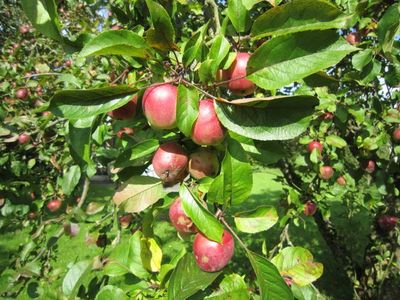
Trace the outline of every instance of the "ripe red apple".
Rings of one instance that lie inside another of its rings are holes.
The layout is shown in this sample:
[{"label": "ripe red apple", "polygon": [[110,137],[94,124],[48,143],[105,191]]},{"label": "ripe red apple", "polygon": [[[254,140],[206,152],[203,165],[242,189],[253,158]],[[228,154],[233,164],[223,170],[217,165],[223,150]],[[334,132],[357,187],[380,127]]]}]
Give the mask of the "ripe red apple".
[{"label": "ripe red apple", "polygon": [[50,117],[51,116],[51,112],[49,111],[44,111],[43,113],[42,111],[42,116],[45,117]]},{"label": "ripe red apple", "polygon": [[132,214],[128,214],[126,215],[120,216],[119,219],[119,223],[120,223],[122,228],[127,228],[131,223],[133,219],[133,218]]},{"label": "ripe red apple", "polygon": [[329,180],[334,174],[334,171],[332,167],[330,166],[321,166],[320,169],[320,177],[325,180]]},{"label": "ripe red apple", "polygon": [[224,230],[221,243],[218,243],[207,238],[201,233],[197,233],[194,240],[193,245],[193,250],[195,257],[197,265],[204,271],[209,272],[215,272],[220,270],[224,268],[228,263],[232,257],[234,253],[234,241],[232,236],[228,231]]},{"label": "ripe red apple", "polygon": [[204,148],[200,148],[200,149],[190,155],[189,166],[189,172],[193,178],[197,179],[201,179],[207,176],[214,176],[218,174],[219,168],[219,163],[218,158],[215,152],[208,150]]},{"label": "ripe red apple", "polygon": [[117,133],[118,138],[122,138],[124,134],[128,135],[132,135],[134,134],[134,130],[132,128],[126,127],[122,127],[124,128],[119,129]]},{"label": "ripe red apple", "polygon": [[393,132],[392,137],[393,135],[393,140],[396,142],[400,142],[400,127],[396,128]]},{"label": "ripe red apple", "polygon": [[395,216],[387,215],[383,215],[379,217],[378,222],[379,227],[384,231],[388,232],[392,230],[396,227],[398,220],[399,219]]},{"label": "ripe red apple", "polygon": [[346,38],[347,42],[352,45],[358,45],[361,41],[361,35],[357,32],[352,32],[350,33],[346,36]]},{"label": "ripe red apple", "polygon": [[230,81],[229,81],[228,85],[228,89],[232,91],[235,95],[244,96],[249,95],[253,93],[255,89],[255,84],[249,80],[245,78],[248,75],[246,70],[248,61],[251,55],[247,53],[239,52],[236,57],[229,69],[227,71],[227,76]]},{"label": "ripe red apple", "polygon": [[21,88],[17,90],[15,95],[16,97],[17,98],[23,100],[27,99],[29,93],[27,89],[25,88]]},{"label": "ripe red apple", "polygon": [[168,84],[155,84],[146,89],[142,99],[142,106],[144,114],[148,121],[151,126],[157,129],[172,129],[176,127],[176,117],[177,95],[177,89],[174,85]]},{"label": "ripe red apple", "polygon": [[316,203],[315,203],[311,201],[307,201],[305,205],[304,206],[304,215],[309,216],[310,216],[314,215],[317,209],[317,207]]},{"label": "ripe red apple", "polygon": [[18,136],[18,140],[19,144],[25,144],[29,143],[30,139],[30,135],[26,133],[22,133]]},{"label": "ripe red apple", "polygon": [[118,25],[113,25],[111,28],[111,30],[118,30],[122,29],[122,27]]},{"label": "ripe red apple", "polygon": [[197,229],[190,218],[186,215],[183,209],[181,199],[178,197],[173,203],[170,207],[169,212],[169,217],[171,222],[178,232],[184,234],[197,232]]},{"label": "ripe red apple", "polygon": [[200,101],[199,108],[199,114],[197,119],[194,124],[192,131],[192,139],[196,144],[203,145],[216,145],[222,142],[225,136],[225,129],[220,122],[215,111],[214,104],[213,100],[209,99],[205,99]]},{"label": "ripe red apple", "polygon": [[21,34],[25,34],[29,32],[30,28],[31,27],[27,24],[24,24],[19,26],[19,31]]},{"label": "ripe red apple", "polygon": [[160,146],[153,157],[152,162],[155,173],[160,177],[163,182],[169,184],[173,184],[177,183],[181,181],[187,176],[188,156],[186,152],[182,147],[182,146],[174,142],[169,142],[160,145]]},{"label": "ripe red apple", "polygon": [[327,121],[332,120],[334,118],[334,114],[331,112],[325,112],[323,115],[323,119]]},{"label": "ripe red apple", "polygon": [[345,176],[339,176],[336,181],[339,185],[344,186],[346,185],[346,181],[344,177]]},{"label": "ripe red apple", "polygon": [[72,66],[72,61],[70,60],[66,60],[64,63],[65,67],[69,67],[68,68]]},{"label": "ripe red apple", "polygon": [[368,160],[368,161],[364,163],[364,170],[368,173],[370,174],[374,172],[376,167],[376,165],[375,161],[371,160]]},{"label": "ripe red apple", "polygon": [[130,119],[134,117],[136,113],[137,102],[138,98],[139,97],[135,96],[129,102],[122,106],[112,111],[107,113],[108,115],[114,119],[121,120],[125,120]]},{"label": "ripe red apple", "polygon": [[47,207],[49,211],[54,212],[58,211],[62,204],[62,202],[61,201],[57,199],[55,199],[51,200],[51,201],[47,203]]},{"label": "ripe red apple", "polygon": [[318,141],[311,141],[308,145],[308,149],[310,153],[315,149],[316,149],[320,152],[318,153],[322,153],[323,149],[323,148],[322,144]]}]

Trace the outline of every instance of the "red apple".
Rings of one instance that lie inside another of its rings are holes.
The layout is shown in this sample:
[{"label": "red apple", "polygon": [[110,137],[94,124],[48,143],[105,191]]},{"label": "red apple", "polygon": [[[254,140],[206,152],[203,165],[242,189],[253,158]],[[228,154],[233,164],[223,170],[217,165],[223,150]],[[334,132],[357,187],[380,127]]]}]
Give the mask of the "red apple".
[{"label": "red apple", "polygon": [[334,175],[334,171],[332,167],[330,166],[321,166],[320,169],[320,178],[325,179],[323,180],[328,180]]},{"label": "red apple", "polygon": [[170,207],[169,212],[169,217],[171,222],[178,232],[183,233],[181,234],[193,233],[197,231],[197,229],[190,218],[186,215],[183,209],[181,199],[178,197],[173,203]]},{"label": "red apple", "polygon": [[114,119],[121,120],[125,120],[130,119],[134,117],[136,113],[137,102],[138,98],[139,97],[135,96],[129,102],[122,106],[112,111],[107,113],[108,115]]},{"label": "red apple", "polygon": [[346,38],[347,42],[352,45],[358,45],[361,41],[361,35],[357,32],[352,32],[350,33],[346,36]]},{"label": "red apple", "polygon": [[28,24],[24,24],[19,26],[19,30],[21,34],[25,34],[29,32],[30,30],[30,26]]},{"label": "red apple", "polygon": [[43,113],[42,111],[42,116],[47,118],[48,117],[52,116],[51,115],[51,112],[49,111],[44,111]]},{"label": "red apple", "polygon": [[304,206],[304,215],[309,216],[310,216],[314,215],[317,209],[317,207],[316,203],[315,203],[311,201],[307,201],[305,205]]},{"label": "red apple", "polygon": [[61,201],[57,199],[55,199],[51,200],[51,201],[47,203],[47,207],[49,211],[54,212],[58,211],[62,204],[62,202]]},{"label": "red apple", "polygon": [[26,133],[22,133],[18,136],[18,140],[19,144],[25,144],[29,143],[30,139],[30,135]]},{"label": "red apple", "polygon": [[119,223],[120,223],[122,228],[127,228],[131,223],[133,219],[133,218],[132,214],[128,214],[126,215],[120,216],[119,219]]},{"label": "red apple", "polygon": [[142,103],[143,112],[151,126],[157,129],[172,129],[176,127],[176,117],[177,95],[177,89],[174,85],[168,84],[156,84],[147,88],[143,96]]},{"label": "red apple", "polygon": [[177,183],[181,181],[187,176],[188,156],[182,146],[174,142],[169,142],[161,145],[160,146],[153,157],[152,162],[155,173],[160,177],[163,182],[169,184],[173,184]]},{"label": "red apple", "polygon": [[119,129],[117,133],[118,138],[122,138],[124,134],[128,135],[132,135],[134,134],[134,130],[132,128],[126,127],[122,127],[124,128]]},{"label": "red apple", "polygon": [[374,172],[376,167],[376,165],[375,161],[371,160],[368,160],[368,161],[364,163],[364,170],[368,173],[370,174]]},{"label": "red apple", "polygon": [[65,67],[71,67],[72,65],[72,61],[70,60],[66,60],[64,63]]},{"label": "red apple", "polygon": [[393,230],[396,226],[398,221],[398,218],[395,216],[387,215],[383,215],[379,217],[378,222],[379,227],[384,231],[388,232]]},{"label": "red apple", "polygon": [[322,153],[323,149],[323,147],[321,143],[317,141],[311,141],[308,145],[308,150],[310,153],[315,149],[316,149],[320,152],[318,153]]},{"label": "red apple", "polygon": [[339,185],[344,186],[346,185],[346,181],[344,177],[345,176],[339,176],[336,181]]},{"label": "red apple", "polygon": [[25,88],[21,88],[17,90],[15,95],[16,97],[17,98],[23,100],[27,99],[29,93],[27,89]]},{"label": "red apple", "polygon": [[215,272],[220,270],[224,268],[228,263],[231,259],[234,253],[234,241],[232,236],[228,231],[224,230],[221,243],[210,240],[201,233],[197,233],[194,240],[193,245],[193,250],[195,257],[197,265],[204,271],[209,272]]},{"label": "red apple", "polygon": [[247,53],[239,52],[236,57],[229,69],[227,71],[227,76],[230,81],[229,81],[228,85],[228,89],[232,91],[235,95],[244,96],[249,95],[253,93],[255,89],[255,84],[249,80],[245,78],[248,75],[246,70],[248,61],[251,55]]},{"label": "red apple", "polygon": [[209,99],[205,99],[200,101],[199,108],[199,114],[197,119],[194,124],[192,132],[192,139],[196,144],[203,145],[216,145],[222,142],[225,136],[225,129],[220,122],[215,111],[214,104],[213,100]]},{"label": "red apple", "polygon": [[200,148],[200,149],[190,155],[189,166],[189,172],[193,178],[197,179],[201,179],[207,176],[214,176],[218,174],[219,168],[219,163],[218,158],[215,152],[208,150],[204,148]]},{"label": "red apple", "polygon": [[111,28],[111,30],[118,30],[122,29],[122,27],[118,25],[113,25]]},{"label": "red apple", "polygon": [[324,118],[322,119],[328,121],[333,119],[334,118],[334,114],[331,112],[325,112],[322,117]]},{"label": "red apple", "polygon": [[96,245],[101,248],[105,247],[106,246],[108,241],[107,237],[108,236],[104,234],[100,234],[97,239],[96,241]]},{"label": "red apple", "polygon": [[393,140],[396,142],[400,142],[400,127],[398,128],[396,128],[393,132],[392,137],[393,135]]}]

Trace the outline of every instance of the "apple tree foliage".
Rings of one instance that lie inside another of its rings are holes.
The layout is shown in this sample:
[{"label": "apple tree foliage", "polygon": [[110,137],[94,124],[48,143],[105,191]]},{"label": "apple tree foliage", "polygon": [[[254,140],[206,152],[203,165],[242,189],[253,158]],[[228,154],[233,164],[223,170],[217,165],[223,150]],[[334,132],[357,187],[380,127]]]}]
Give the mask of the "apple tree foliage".
[{"label": "apple tree foliage", "polygon": [[[230,0],[226,1],[100,0],[0,0],[1,66],[0,101],[0,296],[6,299],[392,299],[399,299],[399,237],[397,225],[400,182],[400,136],[394,133],[400,122],[400,4],[396,1],[366,0]],[[198,179],[188,176],[176,186],[168,188],[152,171],[152,159],[160,144],[176,141],[189,154],[200,148],[192,140],[193,127],[199,115],[199,100],[212,99],[218,119],[227,131],[223,142],[207,147],[216,153],[220,166],[218,174]],[[204,272],[197,264],[192,250],[193,236],[177,233],[168,220],[168,209],[179,195],[186,215],[207,239],[220,243],[225,229],[235,237],[235,252],[227,267],[215,272]],[[164,82],[177,86],[176,128],[161,131],[150,126],[141,108],[144,91],[153,84]],[[231,88],[228,73],[238,53],[250,53],[245,75],[255,86],[254,92],[238,93]],[[110,113],[130,102],[137,95],[136,117],[121,120],[111,118]]]}]

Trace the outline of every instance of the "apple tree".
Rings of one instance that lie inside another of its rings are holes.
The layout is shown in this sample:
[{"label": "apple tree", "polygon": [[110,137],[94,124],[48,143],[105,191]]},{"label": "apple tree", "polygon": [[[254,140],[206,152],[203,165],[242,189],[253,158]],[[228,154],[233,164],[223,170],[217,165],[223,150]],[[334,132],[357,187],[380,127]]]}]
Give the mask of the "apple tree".
[{"label": "apple tree", "polygon": [[[247,0],[164,1],[148,0],[78,1],[20,0],[21,6],[43,48],[53,45],[58,60],[67,54],[59,80],[52,82],[50,69],[29,75],[28,87],[43,86],[45,96],[30,123],[37,124],[50,117],[55,120],[36,129],[13,135],[17,120],[6,117],[0,133],[9,139],[1,144],[8,157],[0,161],[2,175],[11,169],[14,175],[1,182],[2,215],[9,216],[0,226],[3,232],[17,219],[30,212],[27,207],[17,214],[10,213],[18,202],[15,184],[42,188],[42,198],[35,207],[41,217],[25,222],[26,239],[5,268],[1,268],[0,293],[7,297],[94,299],[393,299],[399,298],[399,250],[398,219],[400,179],[399,161],[400,149],[400,54],[399,50],[400,6],[396,1],[312,0],[273,1]],[[21,82],[14,86],[3,85],[2,90],[19,99],[4,109],[21,118],[33,112],[23,106],[31,92]],[[21,184],[14,160],[24,167],[30,154],[44,166],[33,179],[34,163],[28,162],[27,183]],[[59,159],[58,169],[47,173],[48,163],[35,153],[38,146]],[[40,137],[48,131],[53,131],[52,149]],[[10,64],[1,71],[10,76],[19,70]],[[40,48],[37,55],[51,51]],[[30,40],[28,47],[40,43]]]}]

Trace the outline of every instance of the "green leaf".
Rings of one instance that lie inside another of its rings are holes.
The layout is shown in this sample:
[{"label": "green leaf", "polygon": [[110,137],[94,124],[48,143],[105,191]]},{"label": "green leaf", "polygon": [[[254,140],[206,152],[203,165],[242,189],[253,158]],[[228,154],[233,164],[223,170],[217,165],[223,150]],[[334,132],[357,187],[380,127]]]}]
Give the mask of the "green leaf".
[{"label": "green leaf", "polygon": [[203,207],[190,191],[184,184],[182,184],[179,191],[179,195],[182,201],[182,206],[184,211],[189,217],[200,231],[206,236],[210,239],[220,243],[222,238],[223,231],[223,227],[219,221],[205,208]]},{"label": "green leaf", "polygon": [[210,67],[212,78],[215,78],[217,71],[220,67],[221,63],[222,63],[229,53],[231,47],[229,41],[223,36],[225,35],[220,34],[214,38],[213,42],[211,46],[210,51],[208,54],[208,58],[212,61],[212,63]]},{"label": "green leaf", "polygon": [[276,224],[278,220],[278,215],[276,210],[274,207],[266,206],[261,206],[251,211],[241,213],[234,216],[234,219],[237,229],[243,232],[250,233],[255,233],[267,230]]},{"label": "green leaf", "polygon": [[382,68],[380,61],[374,59],[371,61],[363,68],[357,81],[362,85],[366,85],[372,81],[377,79],[377,76],[380,74],[381,70],[381,66]]},{"label": "green leaf", "polygon": [[185,300],[189,297],[193,295],[200,290],[204,290],[208,286],[218,277],[221,272],[205,272],[200,269],[197,265],[192,253],[188,253],[180,259],[178,264],[171,276],[168,289],[168,299],[181,300]]},{"label": "green leaf", "polygon": [[245,300],[250,299],[248,288],[245,282],[243,277],[237,274],[229,274],[231,275],[226,275],[219,285],[219,290],[214,292],[209,296],[205,297],[205,299],[220,300],[232,300],[230,299],[239,300]]},{"label": "green leaf", "polygon": [[291,287],[293,294],[297,300],[318,300],[319,298],[316,290],[311,286],[310,285],[301,287],[293,283]]},{"label": "green leaf", "polygon": [[184,64],[186,67],[190,65],[194,60],[201,61],[205,37],[206,32],[208,27],[208,22],[201,27],[197,30],[197,31],[189,40],[185,46],[184,54],[183,55],[182,60]]},{"label": "green leaf", "polygon": [[[263,1],[264,0],[242,0],[243,5],[245,6],[247,10],[249,10],[256,4]],[[269,0],[268,3],[269,1],[272,5],[276,6],[270,2],[275,2],[275,0]]]},{"label": "green leaf", "polygon": [[129,242],[123,242],[117,245],[112,251],[108,259],[108,263],[106,265],[104,269],[105,274],[112,277],[121,276],[128,273],[132,273],[137,277],[143,279],[148,278],[149,274],[143,266],[141,255],[141,239],[142,235],[140,231],[137,231],[130,237]]},{"label": "green leaf", "polygon": [[232,23],[232,24],[237,32],[239,33],[247,31],[248,26],[249,28],[250,18],[249,12],[247,9],[243,4],[242,0],[228,0],[228,3],[227,14]]},{"label": "green leaf", "polygon": [[221,165],[221,173],[218,177],[216,183],[212,183],[209,190],[209,201],[227,205],[238,205],[247,199],[251,192],[253,182],[252,179],[252,169],[247,159],[246,153],[240,143],[233,139],[228,139],[228,147]]},{"label": "green leaf", "polygon": [[51,98],[49,110],[58,116],[73,120],[95,116],[112,110],[121,107],[130,101],[132,97],[130,95],[134,94],[138,89],[126,86],[116,86],[114,87],[109,87],[81,90],[63,90],[58,92]]},{"label": "green leaf", "polygon": [[150,177],[146,176],[133,176],[128,180],[120,187],[118,189],[114,195],[113,199],[114,203],[125,211],[131,213],[136,212],[140,212],[144,210],[148,207],[157,202],[162,197],[164,193],[162,183],[162,181],[157,178]]},{"label": "green leaf", "polygon": [[371,62],[373,55],[373,50],[371,49],[366,49],[362,51],[361,51],[353,56],[352,60],[352,64],[355,69],[359,71],[360,71],[367,65]]},{"label": "green leaf", "polygon": [[141,252],[140,254],[143,264],[144,267],[151,272],[159,272],[161,267],[162,255],[163,255],[162,251],[160,247],[154,238],[150,238],[144,237],[141,240]]},{"label": "green leaf", "polygon": [[334,31],[329,30],[327,31],[319,31],[303,32],[277,37],[270,40],[258,48],[251,57],[247,66],[247,78],[263,89],[276,89],[292,83],[316,72],[334,65],[343,59],[348,54],[358,49],[350,45]]},{"label": "green leaf", "polygon": [[145,41],[142,37],[135,33],[131,31],[127,30],[109,30],[101,33],[97,36],[92,39],[87,43],[81,51],[79,55],[82,57],[94,56],[103,55],[123,55],[136,57],[143,58],[149,58],[150,55],[147,49],[148,47]]},{"label": "green leaf", "polygon": [[270,261],[275,265],[283,276],[287,276],[291,277],[296,284],[300,286],[305,286],[315,281],[322,275],[323,271],[323,265],[320,263],[314,262],[311,252],[304,248],[300,247],[286,247]]},{"label": "green leaf", "polygon": [[62,286],[62,290],[64,295],[72,297],[75,293],[79,287],[83,278],[89,271],[91,267],[91,262],[87,260],[85,260],[74,264],[68,271],[63,280]]},{"label": "green leaf", "polygon": [[379,43],[381,44],[383,52],[386,54],[391,53],[396,34],[398,34],[400,27],[400,4],[398,3],[394,4],[388,8],[378,23],[377,32]]},{"label": "green leaf", "polygon": [[91,144],[92,124],[95,118],[88,118],[86,119],[82,119],[76,122],[68,122],[68,132],[67,139],[71,155],[76,163],[83,169],[88,165],[92,165],[93,163],[91,157]]},{"label": "green leaf", "polygon": [[345,148],[343,147],[347,146],[347,142],[345,140],[338,136],[334,135],[330,135],[326,137],[326,143],[332,146],[339,148]]},{"label": "green leaf", "polygon": [[248,250],[247,254],[249,258],[251,264],[255,272],[257,279],[258,284],[260,288],[260,299],[263,300],[277,299],[284,300],[293,300],[293,295],[290,289],[285,282],[276,267],[270,262],[265,258]]},{"label": "green leaf", "polygon": [[145,140],[134,145],[130,148],[126,150],[118,156],[115,163],[115,167],[120,168],[131,166],[140,166],[144,164],[151,158],[153,153],[158,149],[159,145],[159,141],[155,139],[148,139],[150,140]]},{"label": "green leaf", "polygon": [[39,32],[48,37],[58,41],[64,40],[60,34],[60,23],[57,12],[57,7],[54,0],[22,0],[22,6],[25,13],[33,25]]},{"label": "green leaf", "polygon": [[63,178],[62,189],[64,194],[68,196],[73,192],[81,177],[81,171],[79,166],[75,165],[72,165],[64,175]]},{"label": "green leaf", "polygon": [[146,0],[147,7],[148,7],[153,25],[154,26],[147,31],[147,42],[153,47],[164,51],[165,50],[176,49],[176,45],[174,44],[175,36],[175,31],[171,21],[171,19],[164,7],[158,3],[151,0]]},{"label": "green leaf", "polygon": [[314,107],[317,103],[317,98],[313,96],[279,96],[275,97],[251,99],[246,102],[242,100],[234,100],[228,103],[216,102],[216,111],[219,119],[224,126],[230,130],[240,135],[257,140],[286,140],[294,138],[303,133],[308,127]]},{"label": "green leaf", "polygon": [[274,36],[285,35],[297,32],[315,30],[323,30],[335,28],[347,28],[351,20],[352,16],[344,15],[338,7],[330,1],[326,0],[295,0],[281,6],[278,6],[268,10],[254,21],[251,32],[252,39],[259,39],[264,37],[273,35]]},{"label": "green leaf", "polygon": [[192,132],[192,127],[198,116],[199,104],[199,95],[196,89],[184,86],[181,83],[178,87],[177,112],[177,122],[179,130],[187,136],[190,137]]},{"label": "green leaf", "polygon": [[107,286],[102,287],[96,296],[95,300],[128,300],[129,298],[122,289],[119,288],[115,286],[109,285],[105,285]]}]

